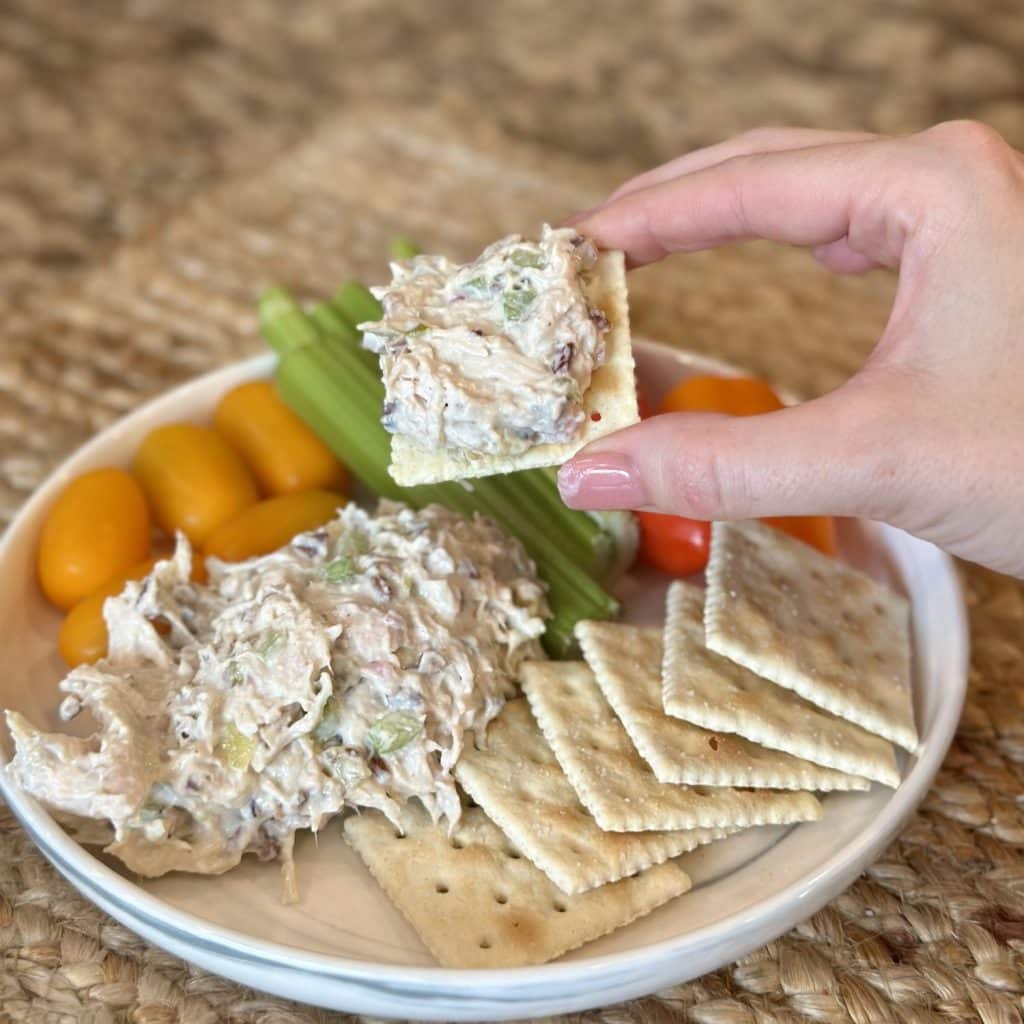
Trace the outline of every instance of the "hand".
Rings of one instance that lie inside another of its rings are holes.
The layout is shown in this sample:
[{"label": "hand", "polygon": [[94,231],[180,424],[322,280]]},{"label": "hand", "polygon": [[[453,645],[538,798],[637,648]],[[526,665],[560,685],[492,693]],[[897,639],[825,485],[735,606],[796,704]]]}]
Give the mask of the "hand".
[{"label": "hand", "polygon": [[575,508],[646,508],[709,520],[804,514],[855,515],[889,522],[969,559],[1024,577],[1024,158],[991,129],[973,122],[953,122],[902,139],[784,128],[759,130],[682,157],[626,183],[599,207],[575,219],[575,225],[604,248],[622,248],[633,266],[681,253],[757,237],[811,247],[815,258],[837,273],[858,273],[877,266],[899,268],[899,288],[887,327],[863,368],[836,391],[796,407],[742,420],[700,413],[659,416],[594,442],[560,469],[559,483],[564,500]]}]

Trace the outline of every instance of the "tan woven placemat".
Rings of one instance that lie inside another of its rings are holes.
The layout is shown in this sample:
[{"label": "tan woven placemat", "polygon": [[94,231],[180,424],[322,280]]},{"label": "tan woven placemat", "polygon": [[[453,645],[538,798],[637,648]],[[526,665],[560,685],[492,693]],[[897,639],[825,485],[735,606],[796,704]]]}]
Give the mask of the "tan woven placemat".
[{"label": "tan woven placemat", "polygon": [[[342,116],[265,170],[203,195],[145,238],[118,249],[110,263],[10,307],[0,365],[0,509],[7,517],[56,461],[85,437],[168,385],[260,347],[253,315],[254,298],[272,280],[310,295],[326,293],[344,277],[381,278],[386,239],[401,231],[429,246],[465,256],[504,231],[524,229],[594,201],[613,181],[616,172],[509,140],[484,124],[454,123],[437,114],[397,115],[391,110]],[[925,807],[890,850],[849,891],[801,927],[728,969],[648,999],[586,1015],[588,1020],[691,1020],[729,1024],[769,1021],[1020,1021],[1024,937],[1024,824],[1022,820],[1024,741],[1024,593],[1015,582],[969,568],[966,573],[974,642],[970,699],[955,746]],[[0,1008],[10,1019],[163,1022],[242,1021],[285,1022],[327,1019],[314,1011],[247,993],[152,948],[84,902],[52,872],[8,817],[0,822]],[[893,285],[886,276],[832,280],[800,252],[757,245],[686,258],[635,274],[632,296],[637,331],[730,359],[809,395],[833,386],[855,367],[883,324]]]}]

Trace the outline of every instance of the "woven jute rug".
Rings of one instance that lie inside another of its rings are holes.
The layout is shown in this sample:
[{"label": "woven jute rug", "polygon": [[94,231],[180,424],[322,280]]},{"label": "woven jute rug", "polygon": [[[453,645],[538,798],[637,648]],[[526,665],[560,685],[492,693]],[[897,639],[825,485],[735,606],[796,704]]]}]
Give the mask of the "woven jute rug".
[{"label": "woven jute rug", "polygon": [[[101,265],[7,304],[0,366],[0,510],[7,519],[60,458],[99,429],[168,386],[261,348],[253,313],[261,288],[278,281],[309,297],[325,295],[344,278],[383,279],[387,238],[400,232],[427,247],[465,258],[502,232],[530,229],[597,200],[622,170],[510,139],[487,123],[424,113],[397,114],[391,107],[339,116],[263,169],[203,193]],[[587,1013],[587,1021],[832,1022],[1020,1021],[1024,940],[1024,591],[1018,583],[967,566],[963,569],[974,643],[969,699],[954,746],[926,804],[888,851],[841,897],[790,934],[711,976],[626,1005]],[[9,1020],[197,1024],[216,1021],[304,1022],[341,1018],[255,994],[188,966],[134,936],[79,897],[52,871],[8,815],[0,821],[0,1008]],[[888,275],[841,280],[826,276],[803,252],[753,244],[674,260],[633,275],[631,299],[636,332],[733,361],[807,396],[832,388],[856,367],[883,326],[894,287]]]}]

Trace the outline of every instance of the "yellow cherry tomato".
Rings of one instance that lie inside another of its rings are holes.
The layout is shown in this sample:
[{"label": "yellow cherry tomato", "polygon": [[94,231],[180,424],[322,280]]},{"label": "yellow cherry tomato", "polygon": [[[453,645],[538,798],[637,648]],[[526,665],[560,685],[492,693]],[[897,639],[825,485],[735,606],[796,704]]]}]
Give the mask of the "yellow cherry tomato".
[{"label": "yellow cherry tomato", "polygon": [[283,401],[271,381],[255,381],[238,386],[224,396],[214,414],[214,426],[242,456],[264,493],[272,496],[311,490],[344,491],[348,480],[345,468],[326,445]]},{"label": "yellow cherry tomato", "polygon": [[219,433],[210,428],[188,423],[179,423],[156,428],[142,441],[135,458],[133,469],[151,503],[158,524],[170,535],[180,529],[194,544],[201,545],[214,530],[257,501],[259,496],[253,479],[241,458]]},{"label": "yellow cherry tomato", "polygon": [[136,563],[148,556],[151,542],[151,518],[144,493],[134,478],[124,470],[109,468],[89,472],[70,482],[60,494],[44,521],[37,556],[38,577],[44,594],[58,607],[66,609]]},{"label": "yellow cherry tomato", "polygon": [[316,490],[270,498],[251,506],[210,534],[204,546],[204,554],[230,563],[269,553],[286,544],[296,535],[316,528],[331,520],[347,501],[338,493]]},{"label": "yellow cherry tomato", "polygon": [[[65,662],[71,667],[81,664],[94,662],[107,655],[108,635],[102,609],[107,598],[121,593],[128,581],[141,579],[151,572],[158,558],[150,558],[133,566],[127,571],[120,574],[77,603],[67,614],[61,626],[58,637],[58,648]],[[206,582],[206,571],[202,556],[193,554],[193,561],[191,577],[194,582]],[[166,553],[158,557],[169,557]]]}]

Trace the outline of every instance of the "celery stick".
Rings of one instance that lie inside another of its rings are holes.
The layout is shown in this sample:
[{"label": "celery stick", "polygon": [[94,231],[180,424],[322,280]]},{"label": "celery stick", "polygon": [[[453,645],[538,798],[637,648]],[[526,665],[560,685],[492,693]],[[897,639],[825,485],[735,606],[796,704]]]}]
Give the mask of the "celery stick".
[{"label": "celery stick", "polygon": [[[343,342],[356,353],[379,379],[380,373],[379,356],[362,347],[362,335],[331,303],[319,303],[308,312],[310,318],[325,335]],[[383,387],[381,387],[378,409],[383,402]]]},{"label": "celery stick", "polygon": [[520,503],[532,509],[537,520],[556,525],[559,546],[595,578],[602,579],[613,563],[615,550],[613,541],[589,515],[567,508],[561,498],[553,479],[540,468],[513,473],[509,478],[520,493]]},{"label": "celery stick", "polygon": [[332,304],[354,327],[363,322],[377,321],[383,318],[383,308],[380,303],[366,287],[357,281],[350,281],[345,283],[333,297]]},{"label": "celery stick", "polygon": [[327,333],[334,334],[348,342],[352,347],[361,349],[361,333],[340,314],[338,310],[329,303],[318,303],[309,309],[308,316],[319,329]]},{"label": "celery stick", "polygon": [[402,260],[409,259],[419,254],[421,250],[419,246],[409,238],[405,236],[399,236],[391,240],[389,247],[391,258],[395,260]]},{"label": "celery stick", "polygon": [[318,330],[309,320],[295,301],[283,288],[271,288],[262,295],[259,304],[259,317],[261,330],[266,340],[282,359],[293,351],[315,345],[320,337]]}]

